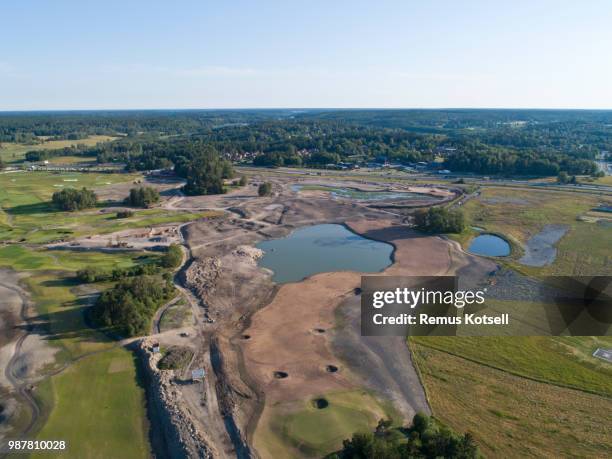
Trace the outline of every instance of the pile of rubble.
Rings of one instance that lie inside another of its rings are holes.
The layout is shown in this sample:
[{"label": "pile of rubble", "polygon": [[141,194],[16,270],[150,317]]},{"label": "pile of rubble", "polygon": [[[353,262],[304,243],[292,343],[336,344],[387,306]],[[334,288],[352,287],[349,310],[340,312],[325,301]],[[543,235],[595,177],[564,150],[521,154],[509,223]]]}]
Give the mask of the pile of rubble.
[{"label": "pile of rubble", "polygon": [[185,282],[187,287],[193,292],[196,297],[201,299],[207,304],[207,297],[213,293],[221,270],[221,260],[217,257],[208,257],[206,258],[194,260],[185,273]]},{"label": "pile of rubble", "polygon": [[180,407],[184,405],[182,394],[173,382],[174,374],[173,370],[160,371],[157,366],[162,354],[153,352],[154,342],[146,337],[138,343],[138,352],[143,360],[149,381],[149,401],[153,406],[160,422],[158,424],[162,430],[170,457],[175,458],[183,458],[187,457],[207,459],[211,459],[214,455],[204,435],[196,425],[187,412]]}]

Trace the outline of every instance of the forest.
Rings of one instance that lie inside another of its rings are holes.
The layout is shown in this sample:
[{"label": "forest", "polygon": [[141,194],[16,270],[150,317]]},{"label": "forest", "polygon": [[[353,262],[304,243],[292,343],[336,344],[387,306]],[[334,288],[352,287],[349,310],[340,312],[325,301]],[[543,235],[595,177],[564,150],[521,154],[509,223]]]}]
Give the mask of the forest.
[{"label": "forest", "polygon": [[597,175],[594,159],[612,150],[612,111],[512,110],[285,110],[187,110],[180,111],[77,112],[0,114],[0,141],[38,142],[41,137],[57,139],[81,138],[94,134],[114,135],[120,139],[91,147],[79,146],[67,150],[33,151],[26,154],[26,160],[35,161],[66,154],[96,157],[99,163],[123,163],[128,171],[174,168],[178,175],[188,178],[204,165],[215,178],[205,186],[192,182],[185,188],[189,192],[220,192],[219,180],[233,176],[230,162],[268,167],[291,166],[328,167],[332,165],[363,165],[372,162],[390,162],[409,166],[422,162],[453,171],[492,175],[519,176],[555,176],[562,172],[572,175]]}]

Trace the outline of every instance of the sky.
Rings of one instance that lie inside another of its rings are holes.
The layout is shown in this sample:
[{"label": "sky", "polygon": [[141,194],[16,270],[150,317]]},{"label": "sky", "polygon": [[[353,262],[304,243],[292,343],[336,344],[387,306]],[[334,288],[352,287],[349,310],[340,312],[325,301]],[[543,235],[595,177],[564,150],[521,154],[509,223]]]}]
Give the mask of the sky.
[{"label": "sky", "polygon": [[351,108],[432,108],[445,107],[578,108],[612,109],[612,0],[515,0],[506,2],[471,0],[306,0],[172,0],[90,0],[10,0],[0,5],[0,110],[196,108]]}]

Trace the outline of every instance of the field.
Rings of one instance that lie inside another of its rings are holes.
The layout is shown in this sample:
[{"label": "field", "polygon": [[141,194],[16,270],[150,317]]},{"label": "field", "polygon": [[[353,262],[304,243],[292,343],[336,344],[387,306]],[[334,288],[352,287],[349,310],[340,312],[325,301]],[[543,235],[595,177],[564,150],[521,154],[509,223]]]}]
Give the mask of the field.
[{"label": "field", "polygon": [[[7,163],[13,163],[22,161],[25,157],[25,154],[30,151],[47,150],[57,149],[69,147],[81,144],[89,146],[93,146],[100,142],[112,141],[117,138],[115,137],[100,135],[95,136],[91,136],[87,138],[79,140],[59,140],[45,141],[39,144],[31,145],[16,143],[5,142],[1,144],[0,153],[0,158]],[[82,158],[86,160],[91,158]]]},{"label": "field", "polygon": [[521,376],[562,386],[571,387],[596,393],[607,396],[612,396],[612,369],[609,364],[591,355],[599,347],[612,347],[612,337],[517,337],[419,337],[411,338],[415,343],[460,357]]},{"label": "field", "polygon": [[135,181],[142,177],[138,174],[99,174],[77,173],[56,173],[38,172],[36,173],[22,173],[0,174],[0,240],[8,240],[32,243],[47,243],[69,237],[73,238],[89,234],[104,234],[131,228],[137,228],[166,223],[180,223],[194,220],[209,214],[165,210],[161,209],[143,209],[134,211],[134,216],[126,219],[117,219],[114,212],[106,212],[102,208],[78,212],[59,212],[51,205],[50,200],[52,193],[64,187],[86,187],[91,188]]},{"label": "field", "polygon": [[0,248],[0,264],[30,274],[24,281],[37,310],[31,312],[39,330],[35,348],[23,357],[33,373],[43,376],[48,374],[36,388],[34,393],[41,408],[41,415],[36,425],[45,425],[36,438],[43,439],[66,439],[73,457],[148,457],[147,427],[145,422],[144,391],[137,379],[133,354],[119,346],[108,337],[88,326],[85,311],[100,291],[110,287],[105,283],[80,285],[74,282],[72,275],[74,270],[93,265],[103,269],[133,266],[155,256],[136,253],[107,254],[94,252],[78,253],[67,251],[51,251],[30,249],[23,246],[13,245]]},{"label": "field", "polygon": [[[414,343],[412,348],[425,385],[434,415],[456,431],[471,431],[485,456],[490,457],[609,457],[612,444],[607,428],[612,402],[610,398],[527,379],[441,351]],[[524,358],[528,364],[529,353]]]},{"label": "field", "polygon": [[[110,350],[84,358],[45,383],[51,386],[42,390],[52,395],[53,408],[44,427],[36,437],[41,440],[54,439],[65,439],[68,445],[67,453],[70,457],[89,458],[147,458],[150,454],[143,406],[145,402],[143,388],[139,383],[135,368],[134,355],[123,348],[115,348]],[[66,453],[47,454],[48,457],[66,457]],[[42,400],[48,403],[52,400]]]},{"label": "field", "polygon": [[[555,191],[506,189],[498,187],[487,187],[482,189],[481,195],[465,203],[464,210],[471,224],[483,228],[487,231],[502,234],[518,249],[512,257],[514,261],[521,257],[520,248],[547,224],[559,224],[568,226],[568,232],[557,244],[558,253],[554,264],[542,268],[530,268],[515,262],[510,266],[528,274],[569,275],[592,275],[612,272],[610,261],[610,253],[605,247],[612,247],[612,234],[605,225],[581,221],[577,219],[599,205],[611,201],[610,197]],[[456,238],[465,245],[475,233],[470,230]]]},{"label": "field", "polygon": [[[322,456],[330,452],[341,448],[343,440],[355,432],[372,431],[380,418],[393,418],[392,410],[381,405],[379,401],[367,392],[354,390],[350,391],[328,393],[312,399],[278,404],[270,409],[265,415],[270,420],[262,430],[258,429],[255,444],[257,449],[268,453],[269,457]],[[325,402],[329,405],[321,407]]]}]

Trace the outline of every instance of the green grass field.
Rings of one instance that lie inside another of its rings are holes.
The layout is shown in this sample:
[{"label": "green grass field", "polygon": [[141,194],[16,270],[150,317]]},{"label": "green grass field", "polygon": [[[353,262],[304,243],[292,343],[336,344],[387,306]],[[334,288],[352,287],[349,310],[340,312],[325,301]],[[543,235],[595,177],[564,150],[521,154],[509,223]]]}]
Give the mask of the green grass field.
[{"label": "green grass field", "polygon": [[0,154],[0,158],[7,163],[14,163],[22,161],[25,157],[25,154],[30,151],[47,150],[57,149],[69,147],[81,144],[89,146],[93,146],[100,142],[112,141],[117,138],[115,137],[100,135],[102,136],[91,136],[85,139],[77,140],[59,140],[45,141],[39,144],[34,145],[6,142],[1,143]]},{"label": "green grass field", "polygon": [[104,334],[88,326],[85,312],[99,292],[111,286],[104,283],[80,285],[73,280],[74,271],[91,265],[105,270],[130,266],[148,261],[158,256],[133,252],[125,253],[109,253],[36,250],[18,245],[0,247],[0,264],[30,274],[24,281],[36,310],[33,318],[43,327],[43,339],[55,352],[53,363],[42,368],[41,375],[50,374],[63,369],[59,374],[47,378],[36,388],[35,395],[42,405],[42,429],[38,434],[38,439],[66,439],[69,443],[69,457],[101,458],[106,457],[149,457],[148,430],[145,422],[144,391],[136,377],[136,368],[133,354],[122,348]]},{"label": "green grass field", "polygon": [[145,402],[144,390],[138,380],[135,368],[134,354],[122,348],[115,348],[82,359],[45,383],[50,387],[45,390],[53,396],[43,398],[43,402],[53,407],[44,426],[37,436],[39,440],[64,439],[69,447],[65,453],[45,454],[46,457],[104,458],[146,458],[150,456],[146,422],[143,406]]},{"label": "green grass field", "polygon": [[[312,399],[284,403],[271,407],[270,411],[258,425],[255,436],[255,447],[265,457],[322,457],[341,448],[343,440],[351,437],[354,432],[372,431],[380,418],[393,418],[397,416],[391,407],[383,405],[371,394],[365,391],[353,390],[351,391],[328,393]],[[316,398],[323,398],[330,404],[324,408],[317,408],[313,402]]]},{"label": "green grass field", "polygon": [[214,212],[202,212],[198,213],[157,209],[142,209],[134,211],[134,216],[126,219],[117,219],[114,212],[102,212],[100,203],[100,208],[76,212],[59,212],[51,205],[50,198],[54,192],[65,187],[79,188],[84,187],[93,188],[110,184],[132,182],[142,177],[138,174],[100,174],[78,173],[21,172],[15,173],[0,174],[0,241],[15,241],[31,243],[44,243],[91,234],[104,234],[131,228],[138,228],[167,223],[180,223],[218,214]]}]

